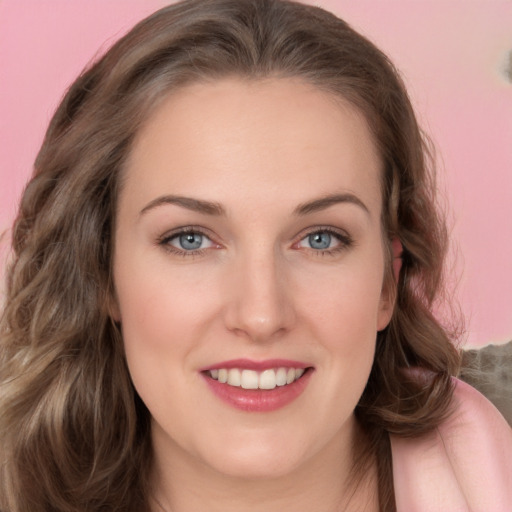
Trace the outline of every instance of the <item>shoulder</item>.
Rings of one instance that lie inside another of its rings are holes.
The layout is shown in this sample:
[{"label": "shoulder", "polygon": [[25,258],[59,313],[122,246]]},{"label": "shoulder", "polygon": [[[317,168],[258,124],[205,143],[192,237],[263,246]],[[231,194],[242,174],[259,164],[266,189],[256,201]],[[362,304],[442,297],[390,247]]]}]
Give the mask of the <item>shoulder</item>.
[{"label": "shoulder", "polygon": [[417,512],[448,510],[455,512],[489,512],[511,512],[512,506],[512,430],[498,411],[484,396],[467,384],[454,378],[453,410],[449,417],[433,432],[415,439],[391,438],[395,492],[398,511]]}]

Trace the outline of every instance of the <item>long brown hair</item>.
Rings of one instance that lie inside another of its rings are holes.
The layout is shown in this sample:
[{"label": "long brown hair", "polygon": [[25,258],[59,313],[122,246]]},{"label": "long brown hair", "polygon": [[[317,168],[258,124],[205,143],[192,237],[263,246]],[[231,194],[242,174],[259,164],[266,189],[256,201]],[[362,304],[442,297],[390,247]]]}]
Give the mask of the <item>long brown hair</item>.
[{"label": "long brown hair", "polygon": [[[74,82],[54,115],[35,164],[34,174],[24,193],[13,231],[13,261],[8,271],[6,306],[1,319],[0,374],[0,509],[11,512],[148,510],[148,483],[145,478],[152,463],[148,412],[133,388],[125,362],[119,329],[108,313],[114,291],[112,281],[112,233],[115,228],[117,196],[122,183],[122,171],[136,133],[165,96],[189,82],[235,75],[250,79],[294,76],[351,102],[367,117],[384,165],[382,181],[383,207],[382,225],[387,241],[398,237],[404,248],[395,311],[389,327],[377,335],[376,357],[369,381],[355,413],[371,446],[359,461],[360,471],[372,456],[378,460],[380,509],[394,511],[389,434],[415,436],[435,428],[447,413],[451,395],[450,376],[457,370],[458,356],[447,332],[431,313],[441,288],[447,233],[435,199],[435,182],[428,144],[419,128],[400,76],[383,53],[337,17],[319,8],[282,0],[188,0],[162,9],[141,22]],[[413,367],[423,368],[429,378],[415,379]],[[386,283],[393,282],[390,247]]]}]

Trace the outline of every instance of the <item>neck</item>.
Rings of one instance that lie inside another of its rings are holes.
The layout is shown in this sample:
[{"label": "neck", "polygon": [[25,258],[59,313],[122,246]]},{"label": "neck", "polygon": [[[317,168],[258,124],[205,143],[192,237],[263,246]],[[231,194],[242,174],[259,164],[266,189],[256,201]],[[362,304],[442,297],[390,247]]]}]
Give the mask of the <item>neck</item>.
[{"label": "neck", "polygon": [[300,466],[286,474],[272,477],[245,478],[221,473],[192,457],[175,445],[172,450],[172,455],[168,459],[164,455],[168,450],[155,449],[155,464],[152,477],[156,500],[154,512],[187,512],[206,509],[210,512],[233,512],[243,510],[247,512],[294,512],[298,510],[312,510],[316,512],[361,511],[373,512],[378,510],[377,481],[376,465],[373,459],[369,460],[368,469],[358,482],[351,478],[356,454],[351,448],[364,437],[356,427],[350,432],[349,441],[342,435],[336,436],[319,452]]}]

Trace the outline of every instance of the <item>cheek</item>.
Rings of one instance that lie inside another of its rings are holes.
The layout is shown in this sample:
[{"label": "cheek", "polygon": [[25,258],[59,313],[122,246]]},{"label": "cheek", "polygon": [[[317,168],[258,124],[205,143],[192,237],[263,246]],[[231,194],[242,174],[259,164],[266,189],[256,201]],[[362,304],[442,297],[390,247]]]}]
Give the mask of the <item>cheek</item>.
[{"label": "cheek", "polygon": [[310,339],[315,341],[315,350],[318,355],[319,366],[316,371],[318,391],[315,395],[315,407],[317,418],[318,429],[324,429],[325,437],[334,436],[337,430],[348,421],[357,405],[368,381],[374,359],[376,342],[382,271],[377,262],[372,266],[361,267],[349,265],[331,273],[329,279],[319,280],[318,274],[316,285],[323,284],[323,291],[319,286],[313,286],[313,282],[303,283],[301,295],[306,296],[305,290],[309,290],[309,300],[305,302],[302,316],[307,322]]},{"label": "cheek", "polygon": [[184,393],[170,393],[169,390],[184,389],[191,386],[191,379],[193,363],[190,355],[198,345],[203,328],[199,318],[207,315],[192,282],[187,287],[175,276],[171,280],[166,274],[163,268],[153,265],[149,268],[139,265],[130,267],[132,271],[128,272],[128,267],[119,266],[116,275],[117,290],[123,340],[128,367],[135,388],[153,416],[159,421],[165,421],[166,411],[186,410],[187,404],[183,399]]},{"label": "cheek", "polygon": [[[180,379],[188,378],[195,362],[192,357],[196,349],[212,337],[212,324],[218,321],[219,305],[215,275],[210,269],[198,270],[191,272],[179,265],[170,266],[165,256],[152,257],[146,254],[139,255],[135,253],[119,261],[115,269],[115,279],[121,325],[127,362],[135,385],[141,395],[153,393],[148,386],[160,387],[164,385],[168,389]],[[144,393],[143,386],[148,388]]]},{"label": "cheek", "polygon": [[173,358],[178,356],[180,347],[170,335],[170,325],[175,333],[179,327],[173,306],[169,302],[169,298],[163,298],[161,293],[156,293],[153,286],[146,281],[139,283],[135,275],[130,281],[122,286],[118,290],[123,340],[128,366],[134,384],[141,397],[152,396],[158,387],[166,387],[169,383],[169,376],[163,370],[162,362],[165,362],[165,367],[169,368]]},{"label": "cheek", "polygon": [[312,275],[311,279],[301,278],[302,296],[310,296],[306,302],[310,315],[319,319],[318,324],[328,330],[339,331],[340,335],[345,333],[350,340],[349,334],[364,331],[375,334],[377,329],[381,307],[381,301],[383,277],[383,264],[379,258],[371,257],[364,261],[364,256],[353,258],[359,260],[355,263],[349,262],[322,275]]},{"label": "cheek", "polygon": [[361,288],[353,292],[348,286],[343,292],[333,293],[330,301],[326,301],[323,308],[312,311],[312,315],[317,315],[320,320],[315,324],[321,332],[317,334],[319,339],[323,340],[324,347],[332,354],[331,365],[337,365],[341,369],[340,376],[355,375],[355,381],[359,380],[359,376],[365,381],[364,374],[369,373],[374,356],[378,319],[378,295],[369,290],[367,294],[363,294]]},{"label": "cheek", "polygon": [[[309,293],[309,298],[305,310],[314,339],[321,341],[322,349],[326,351],[328,357],[323,359],[328,370],[327,374],[334,384],[334,388],[338,389],[338,394],[355,406],[366,384],[373,362],[377,335],[381,314],[381,295],[383,266],[377,258],[373,258],[365,264],[360,260],[357,265],[349,265],[340,268],[323,281],[323,290],[311,283],[304,283],[304,290],[315,290]],[[334,395],[333,400],[338,400]]]},{"label": "cheek", "polygon": [[155,354],[158,358],[172,347],[174,351],[180,347],[180,340],[186,341],[188,335],[197,323],[197,319],[199,315],[199,304],[196,294],[187,293],[188,287],[182,288],[175,282],[171,285],[159,274],[156,280],[152,277],[137,275],[132,275],[130,279],[123,280],[123,285],[118,288],[118,296],[122,330],[127,352],[137,350]]}]

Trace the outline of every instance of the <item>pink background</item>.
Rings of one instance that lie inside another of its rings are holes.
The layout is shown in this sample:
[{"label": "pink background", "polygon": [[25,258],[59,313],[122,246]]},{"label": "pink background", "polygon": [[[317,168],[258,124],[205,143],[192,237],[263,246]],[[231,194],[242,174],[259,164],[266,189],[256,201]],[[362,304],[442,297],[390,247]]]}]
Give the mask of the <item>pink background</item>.
[{"label": "pink background", "polygon": [[[449,207],[452,230],[452,280],[466,320],[465,342],[473,346],[512,340],[512,3],[508,0],[318,0],[314,3],[332,10],[369,37],[388,53],[403,73],[422,123],[438,147],[440,167],[440,187]],[[168,2],[161,0],[0,0],[0,232],[10,226],[20,193],[31,172],[31,167],[50,117],[65,89],[86,64],[132,26],[135,22]]]}]

